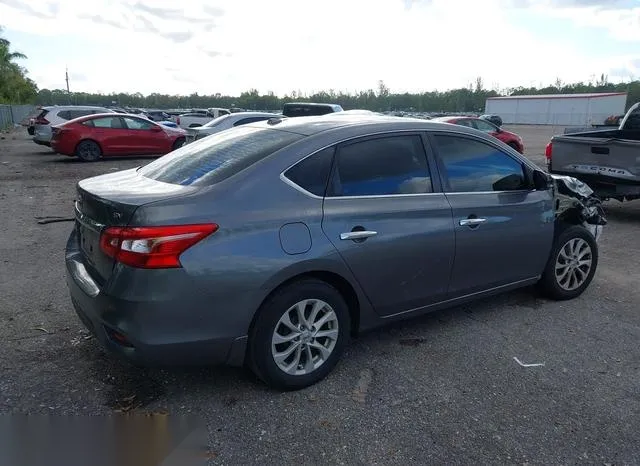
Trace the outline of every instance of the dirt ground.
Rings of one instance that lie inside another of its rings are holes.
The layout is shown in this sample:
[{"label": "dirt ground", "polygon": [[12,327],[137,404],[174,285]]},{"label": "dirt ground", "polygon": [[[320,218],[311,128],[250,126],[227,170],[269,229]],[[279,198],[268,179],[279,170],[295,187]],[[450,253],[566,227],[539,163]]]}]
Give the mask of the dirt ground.
[{"label": "dirt ground", "polygon": [[[207,422],[211,464],[559,464],[637,464],[640,453],[640,311],[640,201],[623,204],[611,201],[606,207],[609,222],[601,239],[600,264],[593,284],[581,298],[562,303],[543,300],[528,289],[425,316],[363,335],[353,341],[337,368],[324,382],[295,393],[272,392],[242,369],[220,368],[176,369],[144,369],[132,367],[105,354],[85,331],[72,310],[64,278],[63,251],[72,223],[37,224],[39,216],[72,216],[75,183],[82,178],[145,164],[145,159],[115,159],[89,164],[55,154],[31,142],[23,128],[0,140],[0,413],[93,414],[120,412],[195,414]],[[528,156],[542,166],[545,143],[559,128],[522,126],[506,128],[523,135]],[[520,367],[513,357],[527,363],[545,363],[538,367]]]}]

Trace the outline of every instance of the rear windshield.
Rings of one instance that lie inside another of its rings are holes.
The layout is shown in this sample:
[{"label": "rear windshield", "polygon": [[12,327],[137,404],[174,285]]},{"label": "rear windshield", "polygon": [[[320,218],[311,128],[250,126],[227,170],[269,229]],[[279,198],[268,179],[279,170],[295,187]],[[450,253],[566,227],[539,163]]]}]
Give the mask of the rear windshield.
[{"label": "rear windshield", "polygon": [[258,128],[246,126],[240,126],[205,138],[186,145],[175,151],[162,157],[140,169],[142,175],[157,181],[174,184],[206,186],[214,184],[230,177],[259,161],[271,154],[304,137],[298,134],[265,128]]},{"label": "rear windshield", "polygon": [[334,109],[328,105],[323,105],[285,104],[283,107],[283,115],[287,117],[312,116],[318,116],[333,113]]},{"label": "rear windshield", "polygon": [[220,116],[210,121],[201,127],[211,128],[209,127],[214,127],[218,125],[227,119],[231,115],[226,115]]}]

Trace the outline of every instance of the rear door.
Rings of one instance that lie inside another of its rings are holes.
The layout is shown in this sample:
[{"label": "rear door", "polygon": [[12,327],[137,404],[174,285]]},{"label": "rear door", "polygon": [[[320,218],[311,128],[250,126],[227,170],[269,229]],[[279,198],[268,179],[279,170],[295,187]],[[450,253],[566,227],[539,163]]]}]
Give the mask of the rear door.
[{"label": "rear door", "polygon": [[323,230],[351,270],[378,313],[387,316],[416,309],[443,299],[447,291],[454,253],[454,238],[450,206],[444,194],[439,191],[439,181],[433,179],[421,135],[417,133],[392,133],[362,139],[338,145],[332,173],[324,202]]},{"label": "rear door", "polygon": [[518,160],[487,141],[471,136],[435,131],[431,136],[433,142],[445,192],[452,207],[456,246],[455,260],[451,277],[450,292],[452,298],[506,285],[535,277],[541,273],[546,263],[553,239],[554,222],[552,195],[550,191],[537,191],[531,188],[523,164]]},{"label": "rear door", "polygon": [[85,126],[92,128],[90,135],[99,142],[104,155],[120,155],[125,153],[127,145],[127,134],[121,117],[117,116],[112,117],[110,116],[88,120],[82,123]]}]

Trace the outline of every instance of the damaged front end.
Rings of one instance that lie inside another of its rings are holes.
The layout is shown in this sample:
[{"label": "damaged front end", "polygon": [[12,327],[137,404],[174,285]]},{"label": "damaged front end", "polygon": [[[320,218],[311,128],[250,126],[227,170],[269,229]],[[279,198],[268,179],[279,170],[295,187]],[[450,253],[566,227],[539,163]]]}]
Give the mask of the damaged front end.
[{"label": "damaged front end", "polygon": [[584,225],[593,235],[598,240],[602,232],[603,226],[607,224],[602,205],[602,201],[595,195],[593,190],[588,185],[573,177],[550,174],[554,184],[555,212],[556,219],[570,223]]}]

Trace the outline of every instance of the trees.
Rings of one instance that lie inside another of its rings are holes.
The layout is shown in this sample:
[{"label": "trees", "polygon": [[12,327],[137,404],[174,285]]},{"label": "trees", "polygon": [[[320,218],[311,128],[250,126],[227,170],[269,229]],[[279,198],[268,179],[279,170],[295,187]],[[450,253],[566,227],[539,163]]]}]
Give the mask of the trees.
[{"label": "trees", "polygon": [[[37,94],[38,90],[36,85],[27,75],[27,70],[18,64],[16,61],[27,57],[23,54],[12,51],[10,41],[0,36],[0,103],[10,103],[17,104],[33,102]],[[3,29],[0,26],[0,35]]]}]

